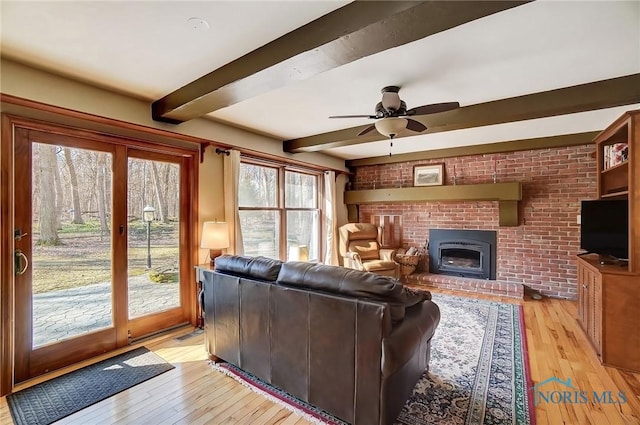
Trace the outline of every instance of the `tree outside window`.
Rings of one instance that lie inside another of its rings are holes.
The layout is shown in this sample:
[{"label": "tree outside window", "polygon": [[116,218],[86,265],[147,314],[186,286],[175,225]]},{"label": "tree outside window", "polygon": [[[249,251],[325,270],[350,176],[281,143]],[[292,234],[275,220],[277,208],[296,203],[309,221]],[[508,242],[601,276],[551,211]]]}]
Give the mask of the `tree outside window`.
[{"label": "tree outside window", "polygon": [[239,212],[244,244],[244,254],[252,256],[263,256],[276,259],[286,260],[290,259],[289,255],[301,247],[306,247],[310,261],[318,261],[320,257],[320,210],[318,206],[319,192],[319,174],[288,169],[281,167],[243,162],[240,169],[239,200]]}]

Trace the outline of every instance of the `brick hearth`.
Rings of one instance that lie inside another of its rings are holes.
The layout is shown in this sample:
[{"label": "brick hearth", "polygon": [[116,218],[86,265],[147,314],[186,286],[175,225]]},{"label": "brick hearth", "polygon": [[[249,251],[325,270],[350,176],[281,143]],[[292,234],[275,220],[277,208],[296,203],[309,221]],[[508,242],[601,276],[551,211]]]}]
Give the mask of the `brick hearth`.
[{"label": "brick hearth", "polygon": [[473,293],[508,297],[520,299],[524,299],[524,285],[517,283],[502,281],[467,278],[421,272],[409,275],[403,278],[404,282],[417,285]]}]

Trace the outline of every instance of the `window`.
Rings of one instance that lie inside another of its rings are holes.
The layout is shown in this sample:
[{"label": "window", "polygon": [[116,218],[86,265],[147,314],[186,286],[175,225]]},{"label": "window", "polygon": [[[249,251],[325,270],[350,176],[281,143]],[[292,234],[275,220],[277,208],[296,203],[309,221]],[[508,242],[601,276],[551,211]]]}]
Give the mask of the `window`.
[{"label": "window", "polygon": [[291,170],[283,166],[275,166],[246,162],[241,162],[238,197],[240,222],[242,230],[245,255],[263,256],[281,260],[302,259],[307,256],[310,261],[319,261],[321,249],[320,237],[319,174],[308,171]]}]

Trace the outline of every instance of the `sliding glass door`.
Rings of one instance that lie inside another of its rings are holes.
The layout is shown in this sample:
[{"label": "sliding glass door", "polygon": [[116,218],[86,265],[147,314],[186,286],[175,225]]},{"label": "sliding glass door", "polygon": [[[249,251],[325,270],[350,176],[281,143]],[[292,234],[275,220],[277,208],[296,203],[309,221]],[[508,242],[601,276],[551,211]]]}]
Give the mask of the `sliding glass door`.
[{"label": "sliding glass door", "polygon": [[189,301],[189,204],[189,159],[176,155],[146,151],[118,144],[16,127],[14,140],[15,158],[14,181],[15,292],[16,302],[15,341],[15,381],[20,382],[46,372],[128,344],[132,340],[188,321],[192,313]]},{"label": "sliding glass door", "polygon": [[182,192],[184,184],[182,158],[169,155],[135,150],[130,150],[128,154],[128,197],[127,209],[128,231],[127,262],[128,316],[131,338],[142,336],[176,323],[183,317],[182,303],[189,304],[189,282],[184,272],[188,275],[189,263],[184,264],[183,241],[187,235],[183,226],[182,216],[187,214],[184,210],[184,198]]}]

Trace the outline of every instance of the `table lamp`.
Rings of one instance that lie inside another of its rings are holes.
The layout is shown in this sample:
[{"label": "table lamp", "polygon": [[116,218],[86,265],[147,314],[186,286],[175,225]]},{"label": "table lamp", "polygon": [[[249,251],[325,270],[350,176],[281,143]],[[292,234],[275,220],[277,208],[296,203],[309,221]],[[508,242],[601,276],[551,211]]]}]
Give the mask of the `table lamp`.
[{"label": "table lamp", "polygon": [[309,259],[309,254],[307,246],[302,245],[300,246],[293,246],[289,248],[289,258],[287,258],[291,261],[308,261]]},{"label": "table lamp", "polygon": [[201,248],[210,250],[210,266],[212,270],[215,264],[214,263],[215,258],[222,254],[222,249],[229,248],[229,232],[228,223],[225,222],[209,221],[203,223],[202,237],[201,242]]}]

